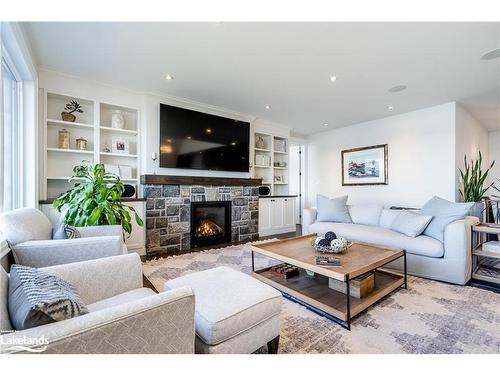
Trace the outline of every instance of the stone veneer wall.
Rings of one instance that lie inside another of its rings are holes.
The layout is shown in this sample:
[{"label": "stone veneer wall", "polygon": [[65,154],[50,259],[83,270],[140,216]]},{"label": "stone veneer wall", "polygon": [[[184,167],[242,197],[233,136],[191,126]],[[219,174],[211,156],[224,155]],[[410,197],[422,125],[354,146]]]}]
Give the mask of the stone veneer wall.
[{"label": "stone veneer wall", "polygon": [[258,187],[246,186],[195,186],[173,185],[143,185],[143,195],[146,199],[146,250],[147,256],[159,256],[174,255],[191,251],[190,236],[190,218],[191,202],[212,201],[232,201],[232,212],[231,237],[233,242],[247,240],[258,240]]}]

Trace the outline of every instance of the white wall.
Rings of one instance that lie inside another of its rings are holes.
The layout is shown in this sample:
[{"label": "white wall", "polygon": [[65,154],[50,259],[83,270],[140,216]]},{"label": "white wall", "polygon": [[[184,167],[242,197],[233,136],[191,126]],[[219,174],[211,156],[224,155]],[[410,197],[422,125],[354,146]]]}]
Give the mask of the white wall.
[{"label": "white wall", "polygon": [[461,106],[456,104],[455,123],[456,128],[455,133],[455,172],[456,200],[462,201],[459,191],[461,187],[459,169],[464,169],[464,155],[467,155],[467,160],[478,159],[478,152],[481,151],[483,158],[483,169],[486,169],[489,165],[490,156],[489,151],[489,135],[488,130],[465,110]]},{"label": "white wall", "polygon": [[[490,162],[495,160],[495,165],[492,170],[490,178],[490,182],[496,182],[496,186],[500,189],[500,181],[499,183],[500,177],[500,130],[489,132],[489,158]],[[495,195],[500,195],[499,193]]]},{"label": "white wall", "polygon": [[[455,199],[455,102],[442,105],[341,128],[311,136],[308,147],[309,205],[315,206],[316,194],[323,194],[331,197],[348,194],[350,203],[362,203],[371,202],[385,205],[420,206],[435,194],[451,201]],[[378,186],[341,186],[341,150],[377,144],[388,144],[388,185]]]},{"label": "white wall", "polygon": [[[256,129],[287,137],[291,131],[285,126],[267,122],[249,114],[238,113],[228,109],[220,108],[179,98],[169,97],[134,91],[62,73],[44,69],[40,69],[39,76],[40,87],[51,91],[59,92],[80,97],[93,99],[123,106],[138,108],[141,113],[139,128],[141,135],[140,174],[154,173],[154,166],[151,156],[152,152],[159,152],[159,104],[161,103],[173,105],[217,115],[233,118],[251,123],[251,130]],[[175,169],[167,168],[158,168],[157,174],[201,176],[236,177],[250,177],[251,173]],[[251,138],[251,149],[250,157],[253,161],[253,141]]]}]

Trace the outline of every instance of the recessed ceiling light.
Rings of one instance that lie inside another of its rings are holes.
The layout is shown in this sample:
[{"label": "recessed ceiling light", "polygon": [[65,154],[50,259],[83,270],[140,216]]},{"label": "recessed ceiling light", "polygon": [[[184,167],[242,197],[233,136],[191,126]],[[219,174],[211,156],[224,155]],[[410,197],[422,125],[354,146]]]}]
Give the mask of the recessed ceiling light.
[{"label": "recessed ceiling light", "polygon": [[388,106],[388,110],[392,111],[393,110],[393,106]]},{"label": "recessed ceiling light", "polygon": [[496,48],[488,52],[481,57],[481,59],[486,60],[490,60],[495,59],[500,57],[500,48]]},{"label": "recessed ceiling light", "polygon": [[269,110],[270,108],[269,104],[268,106],[267,104],[265,107],[266,110]]},{"label": "recessed ceiling light", "polygon": [[406,89],[408,87],[405,85],[396,85],[398,86],[391,87],[388,91],[392,93],[394,93],[402,91]]},{"label": "recessed ceiling light", "polygon": [[326,127],[330,124],[327,123],[324,123],[323,126]]},{"label": "recessed ceiling light", "polygon": [[206,131],[206,133],[212,133],[212,129],[211,128],[207,128]]},{"label": "recessed ceiling light", "polygon": [[171,75],[167,74],[166,76],[165,74],[165,79],[168,80],[173,80],[174,77]]},{"label": "recessed ceiling light", "polygon": [[337,77],[335,76],[331,76],[330,79],[331,82],[335,82],[337,79]]}]

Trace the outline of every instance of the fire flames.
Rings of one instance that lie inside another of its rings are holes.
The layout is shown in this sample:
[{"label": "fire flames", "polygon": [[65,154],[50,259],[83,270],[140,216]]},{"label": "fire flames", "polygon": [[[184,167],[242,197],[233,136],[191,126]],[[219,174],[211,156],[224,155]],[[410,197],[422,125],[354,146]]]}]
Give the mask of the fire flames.
[{"label": "fire flames", "polygon": [[196,237],[203,237],[214,236],[222,233],[223,229],[218,225],[212,221],[208,219],[203,219],[199,224],[196,229],[196,234],[195,232]]}]

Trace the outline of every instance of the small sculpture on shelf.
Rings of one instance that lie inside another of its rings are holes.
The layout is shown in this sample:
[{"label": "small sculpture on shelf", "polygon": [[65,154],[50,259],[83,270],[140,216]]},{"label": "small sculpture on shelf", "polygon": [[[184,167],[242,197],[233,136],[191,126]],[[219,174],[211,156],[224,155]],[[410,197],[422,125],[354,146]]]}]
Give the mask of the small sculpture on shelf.
[{"label": "small sculpture on shelf", "polygon": [[76,139],[76,149],[79,150],[86,151],[87,149],[87,140],[85,138],[81,137]]},{"label": "small sculpture on shelf", "polygon": [[261,136],[257,136],[256,143],[255,142],[255,147],[258,149],[265,149],[265,145],[264,138]]},{"label": "small sculpture on shelf", "polygon": [[74,122],[75,122],[76,118],[76,116],[72,113],[76,112],[79,113],[83,113],[82,106],[81,104],[74,100],[71,100],[70,103],[66,104],[65,109],[70,112],[66,112],[64,110],[61,114],[62,118],[63,121]]},{"label": "small sculpture on shelf", "polygon": [[121,111],[116,109],[112,115],[111,122],[111,127],[117,129],[124,129],[125,123],[125,119]]}]

